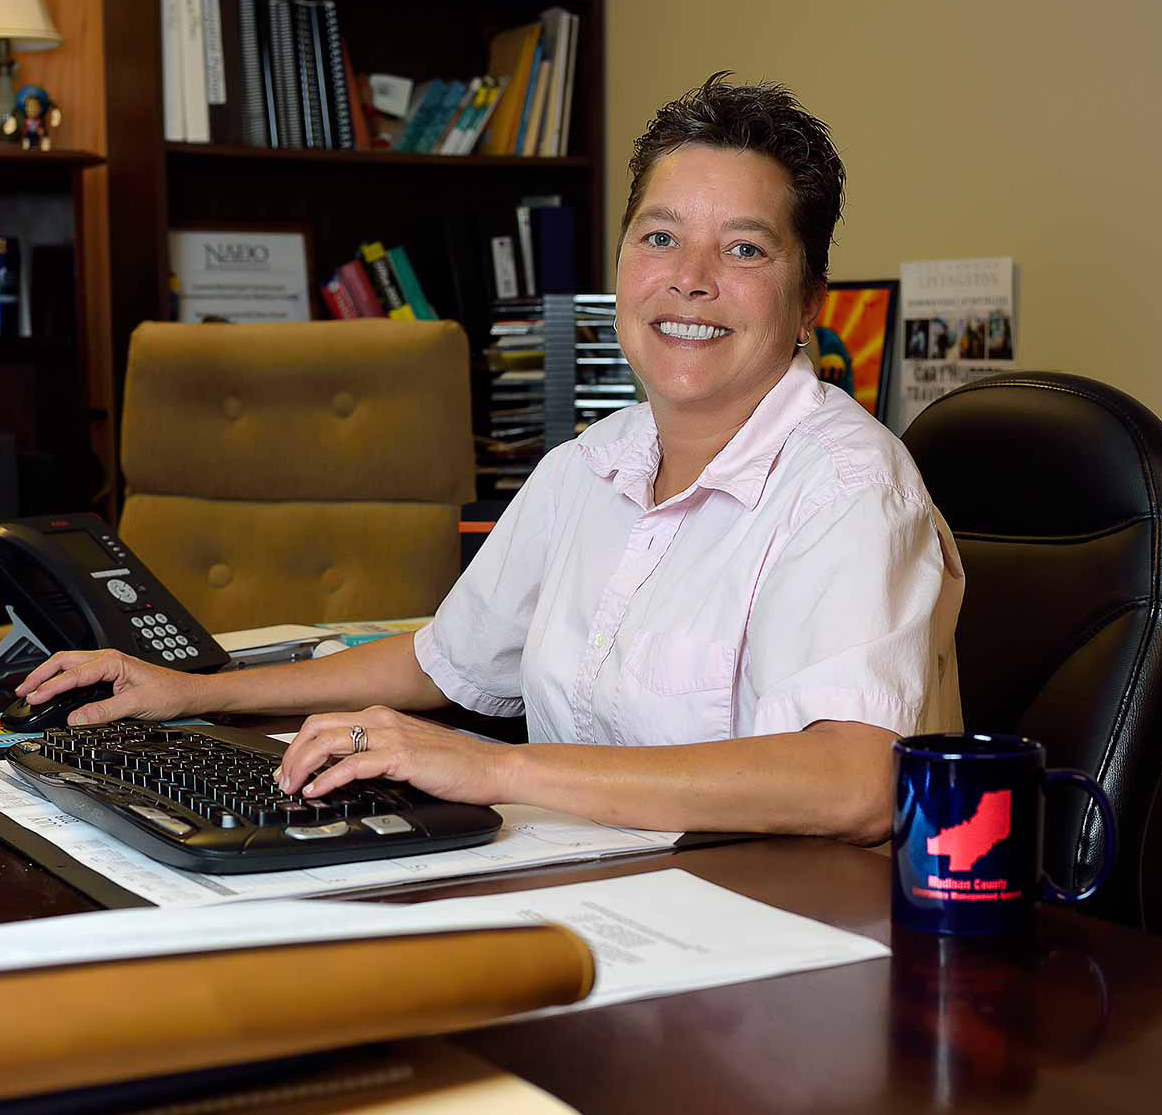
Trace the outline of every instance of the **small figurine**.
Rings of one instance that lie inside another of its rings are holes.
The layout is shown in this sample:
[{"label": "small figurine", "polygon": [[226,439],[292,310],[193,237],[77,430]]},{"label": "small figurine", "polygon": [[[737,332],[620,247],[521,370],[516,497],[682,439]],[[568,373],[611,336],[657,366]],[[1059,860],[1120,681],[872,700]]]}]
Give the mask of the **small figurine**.
[{"label": "small figurine", "polygon": [[61,111],[52,101],[44,88],[30,84],[22,87],[17,94],[15,106],[12,112],[4,117],[0,128],[6,136],[14,137],[19,134],[22,148],[49,151],[51,147],[50,128],[59,127],[62,117]]}]

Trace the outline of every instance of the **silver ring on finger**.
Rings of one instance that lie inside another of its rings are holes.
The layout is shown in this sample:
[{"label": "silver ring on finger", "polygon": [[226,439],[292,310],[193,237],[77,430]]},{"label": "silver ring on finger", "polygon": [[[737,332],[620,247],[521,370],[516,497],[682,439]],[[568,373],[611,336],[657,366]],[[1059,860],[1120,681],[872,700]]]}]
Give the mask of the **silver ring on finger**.
[{"label": "silver ring on finger", "polygon": [[355,725],[350,730],[351,743],[353,753],[358,754],[366,751],[368,746],[365,729],[361,726]]}]

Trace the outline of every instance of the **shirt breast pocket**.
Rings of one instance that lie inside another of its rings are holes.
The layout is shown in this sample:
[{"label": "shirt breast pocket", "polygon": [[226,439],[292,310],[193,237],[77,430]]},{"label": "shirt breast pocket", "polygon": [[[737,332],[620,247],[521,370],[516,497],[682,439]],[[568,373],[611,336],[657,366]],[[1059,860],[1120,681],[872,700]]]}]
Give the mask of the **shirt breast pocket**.
[{"label": "shirt breast pocket", "polygon": [[633,637],[626,654],[615,719],[616,742],[629,746],[682,744],[732,737],[732,705],[737,649],[730,644],[665,633],[644,632]]}]

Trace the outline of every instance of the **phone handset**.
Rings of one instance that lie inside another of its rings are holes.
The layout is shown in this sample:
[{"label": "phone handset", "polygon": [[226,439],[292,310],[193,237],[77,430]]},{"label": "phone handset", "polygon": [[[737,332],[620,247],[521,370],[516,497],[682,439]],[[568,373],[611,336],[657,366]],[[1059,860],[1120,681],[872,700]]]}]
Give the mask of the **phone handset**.
[{"label": "phone handset", "polygon": [[56,650],[116,648],[157,664],[194,672],[217,671],[230,660],[226,652],[115,533],[94,514],[71,514],[18,520],[0,525],[0,595],[14,620],[13,632],[0,645],[0,664],[7,672],[15,669],[12,657],[40,659]]}]

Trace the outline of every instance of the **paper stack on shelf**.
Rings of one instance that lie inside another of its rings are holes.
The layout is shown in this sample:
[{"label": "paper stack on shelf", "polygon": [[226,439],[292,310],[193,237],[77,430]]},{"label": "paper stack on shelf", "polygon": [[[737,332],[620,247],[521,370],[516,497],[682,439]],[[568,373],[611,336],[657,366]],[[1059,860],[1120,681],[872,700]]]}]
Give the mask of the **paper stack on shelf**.
[{"label": "paper stack on shelf", "polygon": [[540,299],[509,299],[495,302],[491,345],[484,351],[489,370],[493,373],[489,402],[489,427],[477,435],[478,475],[493,492],[513,492],[523,484],[544,451],[544,352],[543,315]]}]

